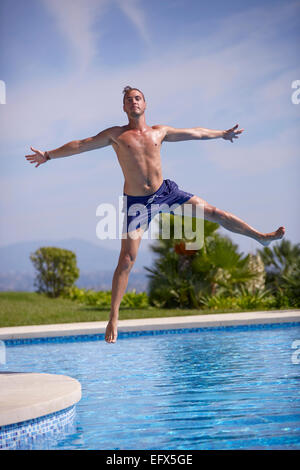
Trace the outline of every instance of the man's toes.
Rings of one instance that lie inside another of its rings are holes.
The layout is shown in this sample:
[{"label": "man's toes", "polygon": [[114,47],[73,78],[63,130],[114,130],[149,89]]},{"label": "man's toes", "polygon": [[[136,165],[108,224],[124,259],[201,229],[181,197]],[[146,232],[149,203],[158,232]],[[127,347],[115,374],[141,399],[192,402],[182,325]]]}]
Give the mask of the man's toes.
[{"label": "man's toes", "polygon": [[113,338],[110,334],[110,336],[105,338],[105,341],[108,343],[114,343],[116,340],[114,336]]}]

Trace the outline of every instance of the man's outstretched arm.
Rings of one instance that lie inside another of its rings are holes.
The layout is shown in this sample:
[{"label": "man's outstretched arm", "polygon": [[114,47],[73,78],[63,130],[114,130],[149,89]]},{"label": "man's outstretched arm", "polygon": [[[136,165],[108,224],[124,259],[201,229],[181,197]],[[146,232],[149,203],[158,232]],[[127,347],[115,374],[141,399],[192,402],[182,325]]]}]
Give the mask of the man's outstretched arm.
[{"label": "man's outstretched arm", "polygon": [[62,146],[56,149],[48,151],[43,151],[36,149],[31,146],[31,150],[36,153],[30,155],[26,155],[25,158],[31,163],[37,163],[36,167],[50,159],[60,158],[70,156],[103,147],[111,145],[112,141],[111,136],[114,128],[109,128],[102,131],[96,135],[85,139],[80,140],[76,140],[69,142]]},{"label": "man's outstretched arm", "polygon": [[244,129],[238,129],[238,124],[233,127],[227,130],[215,130],[199,127],[183,129],[179,129],[168,126],[157,126],[164,130],[165,135],[163,141],[175,142],[187,140],[204,140],[220,138],[233,142],[233,138],[234,139],[238,138],[238,135],[242,133]]}]

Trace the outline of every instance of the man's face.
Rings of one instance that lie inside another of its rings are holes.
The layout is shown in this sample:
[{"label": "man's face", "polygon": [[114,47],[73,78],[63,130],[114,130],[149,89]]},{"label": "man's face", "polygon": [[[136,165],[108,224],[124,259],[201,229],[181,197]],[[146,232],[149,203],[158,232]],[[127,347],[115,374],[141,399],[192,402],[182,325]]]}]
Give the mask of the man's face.
[{"label": "man's face", "polygon": [[146,104],[143,98],[143,96],[139,91],[135,90],[130,90],[132,91],[128,92],[125,98],[124,103],[123,110],[127,113],[128,117],[132,117],[132,118],[141,116],[144,112],[146,108]]}]

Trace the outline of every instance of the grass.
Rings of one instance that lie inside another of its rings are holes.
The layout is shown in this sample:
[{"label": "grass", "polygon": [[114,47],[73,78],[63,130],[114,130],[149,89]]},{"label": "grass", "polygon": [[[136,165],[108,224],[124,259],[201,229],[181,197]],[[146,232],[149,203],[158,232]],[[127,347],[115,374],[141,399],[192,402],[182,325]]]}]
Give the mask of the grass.
[{"label": "grass", "polygon": [[[106,321],[109,316],[110,309],[84,305],[67,299],[57,298],[52,299],[44,295],[30,292],[0,292],[0,327],[64,323],[79,322]],[[176,309],[170,310],[151,307],[147,309],[142,309],[120,308],[120,319],[129,319],[162,317],[199,314],[199,310],[182,310]]]},{"label": "grass", "polygon": [[[80,304],[67,299],[57,298],[52,299],[44,295],[30,292],[0,292],[0,327],[50,324],[81,322],[106,321],[109,316],[110,309],[107,309]],[[150,307],[145,309],[120,308],[120,312],[119,316],[120,320],[129,319],[150,318],[206,314],[219,313],[229,313],[235,310],[224,310],[219,311],[192,309],[165,309]]]}]

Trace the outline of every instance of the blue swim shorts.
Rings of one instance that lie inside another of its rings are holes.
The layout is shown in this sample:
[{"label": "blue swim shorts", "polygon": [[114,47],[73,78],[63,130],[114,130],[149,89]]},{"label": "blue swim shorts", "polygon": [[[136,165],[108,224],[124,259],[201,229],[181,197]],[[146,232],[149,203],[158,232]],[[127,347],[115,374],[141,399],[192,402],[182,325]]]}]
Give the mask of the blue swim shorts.
[{"label": "blue swim shorts", "polygon": [[122,212],[125,214],[122,233],[124,234],[142,227],[146,231],[149,227],[150,222],[160,212],[173,213],[176,208],[189,200],[194,194],[180,190],[175,182],[168,179],[165,179],[162,184],[156,192],[146,196],[133,196],[123,193],[123,207]]}]

